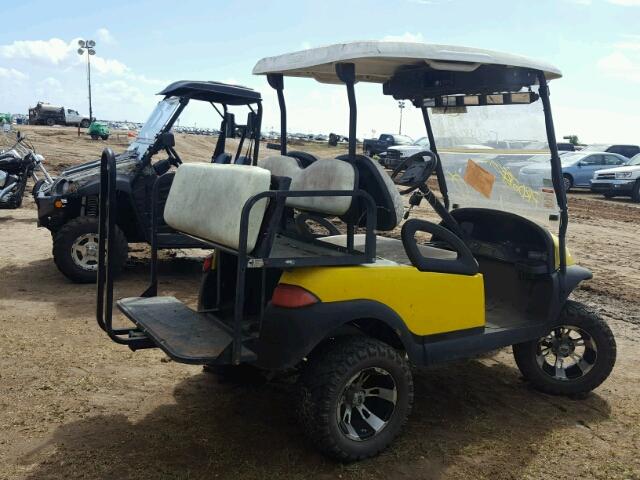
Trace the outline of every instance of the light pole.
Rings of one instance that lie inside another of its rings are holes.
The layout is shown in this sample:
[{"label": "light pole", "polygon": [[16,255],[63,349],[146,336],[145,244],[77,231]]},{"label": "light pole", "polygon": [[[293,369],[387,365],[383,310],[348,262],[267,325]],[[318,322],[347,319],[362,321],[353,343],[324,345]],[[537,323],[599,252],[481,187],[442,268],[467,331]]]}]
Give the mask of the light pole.
[{"label": "light pole", "polygon": [[405,102],[403,101],[398,101],[398,106],[400,110],[399,130],[399,135],[403,134],[402,133],[402,114],[403,110],[405,107]]},{"label": "light pole", "polygon": [[79,40],[78,43],[79,47],[77,51],[79,55],[83,55],[86,49],[87,55],[87,72],[88,88],[89,110],[89,114],[90,122],[94,121],[93,120],[92,109],[91,86],[91,80],[90,57],[96,54],[95,48],[96,42],[92,40]]}]

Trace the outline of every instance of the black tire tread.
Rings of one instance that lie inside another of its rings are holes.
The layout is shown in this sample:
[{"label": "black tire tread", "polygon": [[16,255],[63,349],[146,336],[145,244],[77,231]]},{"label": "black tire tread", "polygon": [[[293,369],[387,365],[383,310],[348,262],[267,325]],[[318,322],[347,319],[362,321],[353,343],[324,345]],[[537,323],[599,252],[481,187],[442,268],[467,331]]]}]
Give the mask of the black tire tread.
[{"label": "black tire tread", "polygon": [[635,184],[632,190],[631,198],[633,202],[640,203],[640,179],[638,179]]},{"label": "black tire tread", "polygon": [[[80,272],[78,268],[69,254],[70,248],[70,244],[77,235],[77,230],[84,231],[94,228],[97,232],[98,224],[98,218],[93,216],[81,216],[73,219],[65,224],[53,234],[53,249],[52,251],[54,262],[61,273],[74,282],[79,283],[92,283],[96,281],[96,274],[88,272]],[[113,267],[113,273],[118,274],[126,262],[128,255],[128,243],[124,234],[120,228],[116,226],[114,234],[115,250],[118,254],[114,260]]]},{"label": "black tire tread", "polygon": [[380,445],[368,451],[355,454],[342,450],[331,434],[329,423],[335,413],[331,406],[331,393],[337,391],[345,374],[358,363],[371,357],[385,357],[400,365],[409,385],[408,408],[406,414],[396,427],[396,433],[400,431],[405,424],[410,413],[413,402],[413,386],[411,370],[408,363],[401,354],[392,347],[378,340],[363,336],[344,336],[324,345],[310,360],[299,381],[300,385],[297,416],[302,427],[312,443],[324,453],[331,457],[344,462],[356,461],[375,456],[387,446],[387,444]]},{"label": "black tire tread", "polygon": [[604,344],[598,344],[598,354],[605,356],[603,364],[597,365],[579,382],[561,382],[545,377],[535,363],[532,353],[536,347],[538,340],[514,345],[513,350],[515,361],[523,376],[533,387],[542,392],[554,395],[578,395],[586,393],[596,388],[604,382],[611,372],[615,363],[617,352],[617,347],[613,333],[607,323],[597,314],[579,302],[567,300],[557,321],[557,325],[572,325],[587,330],[592,333],[597,331],[603,335]]}]

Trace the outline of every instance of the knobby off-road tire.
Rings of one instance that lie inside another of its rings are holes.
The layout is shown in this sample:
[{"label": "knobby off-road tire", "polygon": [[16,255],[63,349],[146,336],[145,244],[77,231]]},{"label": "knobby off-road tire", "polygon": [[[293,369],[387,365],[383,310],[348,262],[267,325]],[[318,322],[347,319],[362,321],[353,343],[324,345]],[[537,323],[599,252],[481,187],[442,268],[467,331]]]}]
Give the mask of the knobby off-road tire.
[{"label": "knobby off-road tire", "polygon": [[[305,434],[313,445],[329,456],[344,462],[355,461],[374,456],[388,446],[405,424],[413,404],[413,381],[408,362],[403,353],[380,341],[362,336],[347,336],[328,343],[312,355],[299,380],[299,394],[297,416]],[[369,413],[373,415],[368,417],[369,423],[362,419]],[[379,430],[374,429],[370,424],[378,424]],[[378,420],[386,421],[381,427]],[[347,416],[346,408],[352,413]],[[388,398],[395,400],[394,405]]]},{"label": "knobby off-road tire", "polygon": [[[84,216],[73,219],[60,228],[53,237],[53,255],[54,261],[61,273],[74,282],[79,283],[91,283],[96,281],[97,263],[98,217]],[[117,225],[114,232],[114,245],[112,249],[113,274],[117,275],[122,269],[127,259],[128,253],[128,244],[124,234]]]},{"label": "knobby off-road tire", "polygon": [[[557,321],[557,326],[552,329],[547,337],[541,339],[514,345],[513,350],[516,363],[526,380],[535,388],[545,393],[557,395],[575,395],[584,394],[594,389],[607,379],[613,368],[616,360],[616,342],[608,325],[596,314],[578,302],[568,300],[565,305]],[[563,358],[560,363],[556,354]],[[567,341],[557,341],[562,337]],[[565,356],[569,351],[574,354]],[[549,352],[545,357],[544,352]]]}]

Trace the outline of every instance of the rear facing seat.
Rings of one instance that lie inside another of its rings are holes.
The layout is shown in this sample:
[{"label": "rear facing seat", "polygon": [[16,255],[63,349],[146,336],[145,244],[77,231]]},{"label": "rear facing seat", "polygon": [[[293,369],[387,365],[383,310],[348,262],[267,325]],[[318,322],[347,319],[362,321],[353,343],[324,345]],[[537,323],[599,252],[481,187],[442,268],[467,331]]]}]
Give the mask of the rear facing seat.
[{"label": "rear facing seat", "polygon": [[[241,213],[246,201],[254,195],[269,190],[271,185],[271,173],[263,168],[237,165],[223,165],[207,163],[189,163],[183,165],[177,170],[165,205],[164,216],[165,222],[176,230],[235,249],[239,249],[239,240]],[[255,248],[267,205],[267,199],[262,199],[255,204],[250,213],[247,243],[247,251],[251,252]]]}]

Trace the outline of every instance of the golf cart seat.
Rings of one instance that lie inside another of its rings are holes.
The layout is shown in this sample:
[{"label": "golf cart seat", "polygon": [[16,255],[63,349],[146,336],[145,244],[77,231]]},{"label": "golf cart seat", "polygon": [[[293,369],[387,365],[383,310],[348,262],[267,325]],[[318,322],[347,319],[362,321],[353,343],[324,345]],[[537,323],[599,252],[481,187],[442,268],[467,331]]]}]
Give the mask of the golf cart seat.
[{"label": "golf cart seat", "polygon": [[[230,248],[239,249],[240,225],[241,213],[246,201],[256,194],[269,190],[271,185],[271,172],[262,168],[237,165],[224,165],[201,163],[183,164],[176,172],[165,206],[164,215],[165,222],[174,229],[201,239],[223,245]],[[267,198],[259,201],[250,212],[247,239],[247,252],[251,252],[255,248],[267,206]],[[223,206],[216,210],[212,212],[213,206]]]},{"label": "golf cart seat", "polygon": [[[335,159],[321,159],[305,167],[301,166],[299,160],[293,157],[279,155],[281,156],[271,156],[259,162],[260,166],[276,176],[291,178],[291,190],[354,190],[356,186],[356,172],[351,164]],[[288,198],[285,204],[289,207],[321,214],[340,216],[345,215],[350,209],[353,201],[351,197],[300,197],[296,198]]]},{"label": "golf cart seat", "polygon": [[215,157],[212,162],[212,163],[217,164],[230,164],[232,159],[232,157],[229,153],[223,152]]},{"label": "golf cart seat", "polygon": [[[390,231],[399,224],[404,212],[403,201],[395,185],[383,169],[374,161],[364,156],[357,156],[355,166],[344,157],[321,159],[305,167],[301,165],[297,158],[282,155],[269,157],[258,163],[274,175],[292,178],[291,190],[345,190],[362,189],[372,196],[377,208],[377,230]],[[351,197],[288,198],[286,205],[301,210],[328,215],[342,216],[352,213],[360,225],[364,225],[363,208],[359,203],[354,205]]]}]

